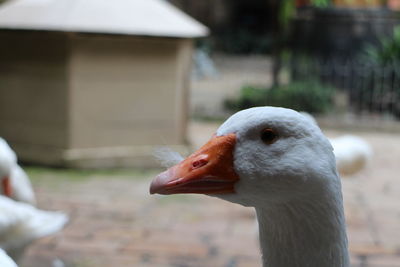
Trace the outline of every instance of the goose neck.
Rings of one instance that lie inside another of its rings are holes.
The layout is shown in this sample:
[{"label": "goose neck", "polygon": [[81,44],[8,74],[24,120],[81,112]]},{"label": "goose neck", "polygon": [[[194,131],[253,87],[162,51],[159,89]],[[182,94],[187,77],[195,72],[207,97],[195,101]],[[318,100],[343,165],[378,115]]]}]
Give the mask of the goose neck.
[{"label": "goose neck", "polygon": [[343,210],[342,198],[340,194],[340,199],[332,199],[328,196],[325,201],[312,202],[302,201],[298,201],[275,206],[271,208],[256,208],[257,217],[259,225],[260,242],[263,258],[263,266],[266,267],[336,267],[349,267],[347,240]]}]

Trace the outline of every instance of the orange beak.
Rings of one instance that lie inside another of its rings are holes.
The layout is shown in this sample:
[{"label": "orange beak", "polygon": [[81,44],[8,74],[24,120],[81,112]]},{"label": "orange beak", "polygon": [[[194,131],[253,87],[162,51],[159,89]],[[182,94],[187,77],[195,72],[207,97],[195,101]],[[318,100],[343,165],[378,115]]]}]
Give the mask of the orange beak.
[{"label": "orange beak", "polygon": [[239,179],[233,168],[233,152],[236,142],[236,138],[235,134],[230,134],[225,136],[215,136],[207,143],[197,151],[183,161],[157,176],[152,182],[150,188],[150,193],[153,194],[157,193],[166,195],[170,194],[185,193],[214,194],[235,193],[234,186]]},{"label": "orange beak", "polygon": [[2,182],[3,192],[5,196],[10,197],[12,196],[12,188],[10,179],[7,175],[6,177],[3,177]]}]

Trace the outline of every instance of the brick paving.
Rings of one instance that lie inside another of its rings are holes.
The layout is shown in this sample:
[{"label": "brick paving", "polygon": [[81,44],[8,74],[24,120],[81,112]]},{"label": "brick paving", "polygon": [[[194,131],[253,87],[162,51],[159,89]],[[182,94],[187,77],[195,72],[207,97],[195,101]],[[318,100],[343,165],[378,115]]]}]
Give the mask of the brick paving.
[{"label": "brick paving", "polygon": [[[33,178],[40,208],[55,210],[64,210],[70,214],[71,220],[63,232],[35,243],[29,248],[20,266],[25,267],[48,267],[56,259],[62,260],[67,267],[141,266],[145,267],[160,266],[183,267],[218,266],[229,267],[260,266],[259,253],[256,238],[256,229],[253,210],[202,195],[150,196],[148,192],[148,184],[158,170],[132,174],[128,171],[121,173],[83,173],[81,179],[73,179],[59,178],[59,170],[50,170]],[[375,156],[369,167],[362,173],[354,177],[343,178],[343,183],[352,265],[363,267],[400,267],[400,163],[400,136],[380,133],[357,133],[371,143],[375,152]],[[217,126],[216,124],[193,123],[191,127],[191,135],[195,148],[210,137]],[[333,136],[341,134],[340,132],[327,131],[328,135]]]}]

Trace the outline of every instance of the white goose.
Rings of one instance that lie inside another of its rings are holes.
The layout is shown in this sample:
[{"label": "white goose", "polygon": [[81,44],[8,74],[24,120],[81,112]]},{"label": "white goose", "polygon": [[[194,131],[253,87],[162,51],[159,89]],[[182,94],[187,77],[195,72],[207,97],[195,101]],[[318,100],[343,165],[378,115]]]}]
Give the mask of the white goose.
[{"label": "white goose", "polygon": [[4,249],[16,261],[19,259],[27,245],[37,239],[60,231],[64,226],[68,220],[68,218],[65,214],[58,212],[43,211],[35,208],[32,205],[12,200],[9,196],[13,196],[13,188],[9,177],[15,167],[15,161],[10,157],[0,157],[0,191],[4,194],[0,196],[0,248]]},{"label": "white goose", "polygon": [[335,138],[331,138],[330,141],[333,147],[336,160],[337,168],[340,174],[344,176],[348,176],[353,175],[359,172],[365,168],[371,160],[373,154],[371,146],[363,139],[357,136],[351,135],[345,135]]},{"label": "white goose", "polygon": [[264,266],[273,267],[348,267],[349,262],[340,178],[337,172],[332,147],[327,138],[323,135],[318,126],[302,115],[292,110],[272,107],[258,107],[236,113],[220,126],[215,136],[201,148],[183,161],[157,176],[152,182],[149,192],[163,194],[190,193],[202,193],[235,203],[255,208],[259,224],[260,240]]},{"label": "white goose", "polygon": [[[27,175],[23,169],[18,165],[17,161],[17,157],[15,153],[4,139],[0,137],[0,175],[6,175],[3,173],[7,173],[8,177],[1,177],[5,183],[9,183],[10,187],[8,192],[1,191],[0,194],[5,195],[17,201],[28,203],[33,205],[37,204],[36,203],[35,195],[33,190],[32,185]],[[5,171],[1,169],[10,169]]]},{"label": "white goose", "polygon": [[0,196],[0,248],[4,249],[16,262],[21,257],[24,250],[28,245],[37,239],[53,234],[61,230],[67,222],[68,218],[64,213],[47,211],[40,210],[28,204],[17,202],[4,196]]}]

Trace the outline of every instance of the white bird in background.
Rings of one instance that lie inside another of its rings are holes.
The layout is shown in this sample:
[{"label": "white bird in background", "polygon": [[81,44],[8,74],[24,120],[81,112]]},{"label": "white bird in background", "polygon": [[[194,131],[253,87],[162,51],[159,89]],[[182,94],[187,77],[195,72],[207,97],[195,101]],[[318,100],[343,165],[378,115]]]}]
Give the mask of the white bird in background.
[{"label": "white bird in background", "polygon": [[35,196],[32,185],[27,175],[23,169],[18,165],[17,161],[17,157],[15,153],[4,139],[0,137],[0,174],[2,179],[4,177],[6,172],[8,177],[7,179],[3,179],[4,183],[9,183],[9,192],[1,191],[0,194],[6,195],[11,198],[17,201],[28,203],[34,205],[36,204]]},{"label": "white bird in background", "polygon": [[20,202],[17,202],[5,196],[0,196],[0,248],[4,249],[15,261],[18,261],[22,255],[26,247],[34,241],[38,239],[55,233],[61,230],[68,221],[68,216],[60,212],[46,211],[40,210],[28,204]]},{"label": "white bird in background", "polygon": [[6,254],[4,250],[0,249],[0,266],[3,267],[18,267],[14,261]]},{"label": "white bird in background", "polygon": [[331,138],[330,141],[333,147],[336,160],[337,168],[341,175],[346,176],[354,175],[364,169],[368,164],[372,158],[372,154],[373,155],[371,146],[363,139],[359,137],[352,135],[346,135],[335,138]]},{"label": "white bird in background", "polygon": [[337,172],[332,146],[316,124],[310,122],[307,118],[292,110],[273,107],[258,107],[236,113],[223,123],[209,142],[189,157],[156,177],[150,187],[150,193],[168,194],[187,193],[198,193],[205,194],[245,206],[255,208],[259,224],[260,242],[263,258],[263,265],[267,267],[291,267],[295,266],[322,267],[349,267],[349,260],[340,179]]},{"label": "white bird in background", "polygon": [[[0,190],[2,194],[0,196],[0,248],[3,249],[16,261],[21,257],[23,252],[28,245],[35,240],[45,236],[53,234],[61,230],[68,221],[68,216],[63,213],[40,210],[31,205],[35,200],[30,182],[26,175],[16,162],[16,156],[3,139],[0,139]],[[26,203],[18,201],[25,201]]]},{"label": "white bird in background", "polygon": [[[354,135],[347,134],[339,137],[329,139],[333,147],[336,160],[336,164],[339,172],[342,176],[350,176],[355,174],[363,170],[368,164],[371,161],[373,154],[371,146],[362,138]],[[299,112],[303,115],[309,119],[313,124],[319,125],[315,119],[311,114],[304,112]]]}]

